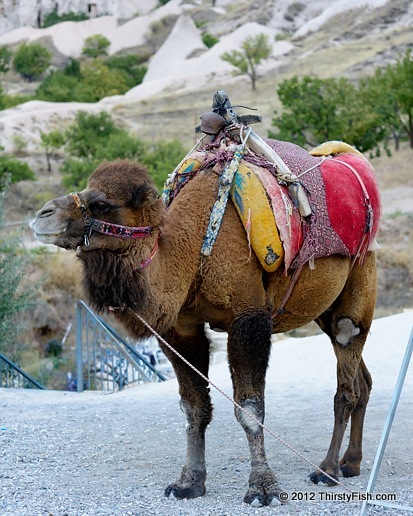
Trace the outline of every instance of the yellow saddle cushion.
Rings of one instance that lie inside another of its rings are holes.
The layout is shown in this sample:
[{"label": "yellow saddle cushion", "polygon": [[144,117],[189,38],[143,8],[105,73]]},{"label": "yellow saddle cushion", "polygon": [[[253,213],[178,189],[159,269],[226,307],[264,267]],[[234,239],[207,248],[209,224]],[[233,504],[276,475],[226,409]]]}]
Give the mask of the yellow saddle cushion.
[{"label": "yellow saddle cushion", "polygon": [[246,230],[251,246],[258,258],[264,269],[269,272],[274,272],[282,264],[284,257],[284,251],[279,235],[274,215],[266,192],[260,180],[253,171],[241,162],[234,178],[230,192],[232,201]]},{"label": "yellow saddle cushion", "polygon": [[346,143],[341,141],[329,141],[325,142],[314,148],[309,152],[313,156],[327,156],[340,154],[345,153],[349,153],[358,155],[363,156],[357,149]]}]

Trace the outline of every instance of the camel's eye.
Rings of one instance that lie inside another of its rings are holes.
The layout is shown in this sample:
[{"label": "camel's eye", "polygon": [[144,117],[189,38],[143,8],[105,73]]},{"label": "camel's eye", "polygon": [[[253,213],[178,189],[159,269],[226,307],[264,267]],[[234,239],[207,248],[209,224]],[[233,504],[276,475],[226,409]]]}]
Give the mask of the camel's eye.
[{"label": "camel's eye", "polygon": [[104,214],[107,213],[113,209],[113,206],[105,202],[101,201],[95,201],[90,203],[89,208],[90,206],[91,211],[100,213]]}]

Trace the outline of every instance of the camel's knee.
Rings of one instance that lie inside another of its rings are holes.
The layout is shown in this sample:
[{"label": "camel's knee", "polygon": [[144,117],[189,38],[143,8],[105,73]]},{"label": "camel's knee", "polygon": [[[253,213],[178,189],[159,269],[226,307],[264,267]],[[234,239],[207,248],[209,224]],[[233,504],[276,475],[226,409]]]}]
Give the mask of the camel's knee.
[{"label": "camel's knee", "polygon": [[360,392],[354,390],[349,388],[339,388],[334,398],[334,404],[335,410],[343,414],[346,421],[358,404],[360,397]]},{"label": "camel's knee", "polygon": [[181,409],[185,415],[187,420],[187,430],[189,431],[194,427],[202,429],[205,429],[212,420],[212,404],[209,395],[202,404],[191,404],[186,400],[182,398],[180,404]]},{"label": "camel's knee", "polygon": [[337,342],[340,346],[345,347],[349,345],[353,337],[359,335],[361,331],[359,327],[355,325],[351,319],[347,317],[342,317],[337,320],[336,325],[335,338]]},{"label": "camel's knee", "polygon": [[238,404],[243,408],[235,407],[235,415],[237,420],[243,428],[246,433],[253,435],[258,435],[262,430],[262,425],[265,415],[264,399],[246,399]]}]

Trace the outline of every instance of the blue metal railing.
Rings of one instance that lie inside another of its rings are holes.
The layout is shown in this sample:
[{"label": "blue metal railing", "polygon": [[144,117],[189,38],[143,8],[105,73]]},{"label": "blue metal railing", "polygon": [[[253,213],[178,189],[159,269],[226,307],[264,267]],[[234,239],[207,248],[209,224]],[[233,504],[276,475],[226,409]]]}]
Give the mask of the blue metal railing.
[{"label": "blue metal railing", "polygon": [[76,346],[77,352],[77,391],[81,392],[85,389],[111,391],[122,390],[125,386],[150,382],[164,382],[167,378],[153,367],[148,360],[130,345],[111,327],[101,318],[94,313],[83,301],[78,301],[77,306]]},{"label": "blue metal railing", "polygon": [[6,357],[0,353],[0,387],[11,388],[41,389],[46,389],[41,384],[31,377],[24,371]]}]

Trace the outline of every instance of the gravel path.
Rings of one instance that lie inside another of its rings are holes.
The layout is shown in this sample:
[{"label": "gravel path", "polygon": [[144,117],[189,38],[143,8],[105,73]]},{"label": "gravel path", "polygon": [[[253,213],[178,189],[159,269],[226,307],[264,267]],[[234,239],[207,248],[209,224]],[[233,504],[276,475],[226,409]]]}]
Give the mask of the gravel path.
[{"label": "gravel path", "polygon": [[[340,487],[330,488],[308,484],[306,478],[313,468],[268,435],[266,439],[269,460],[277,473],[281,486],[293,496],[304,498],[280,507],[253,508],[242,503],[249,472],[249,460],[245,436],[234,418],[232,405],[213,389],[214,419],[207,433],[207,452],[208,476],[206,496],[194,500],[174,501],[163,497],[164,487],[177,477],[185,456],[185,420],[178,406],[177,381],[171,380],[162,384],[143,385],[110,395],[94,392],[78,393],[0,389],[1,466],[0,471],[0,516],[75,515],[117,516],[134,515],[200,516],[249,515],[352,515],[358,514],[361,504],[356,502],[326,501],[326,496],[345,492]],[[274,343],[267,385],[267,426],[316,464],[322,459],[328,445],[332,427],[332,401],[335,382],[335,359],[325,336],[283,340]],[[412,314],[404,314],[376,321],[364,356],[375,381],[366,421],[362,476],[342,481],[351,490],[362,493],[366,488],[412,324]],[[413,371],[410,367],[374,493],[395,493],[399,504],[413,506],[412,444],[413,440]],[[210,378],[230,394],[231,388],[227,365],[223,363],[212,367]],[[402,510],[370,506],[369,514],[412,514]]]}]

